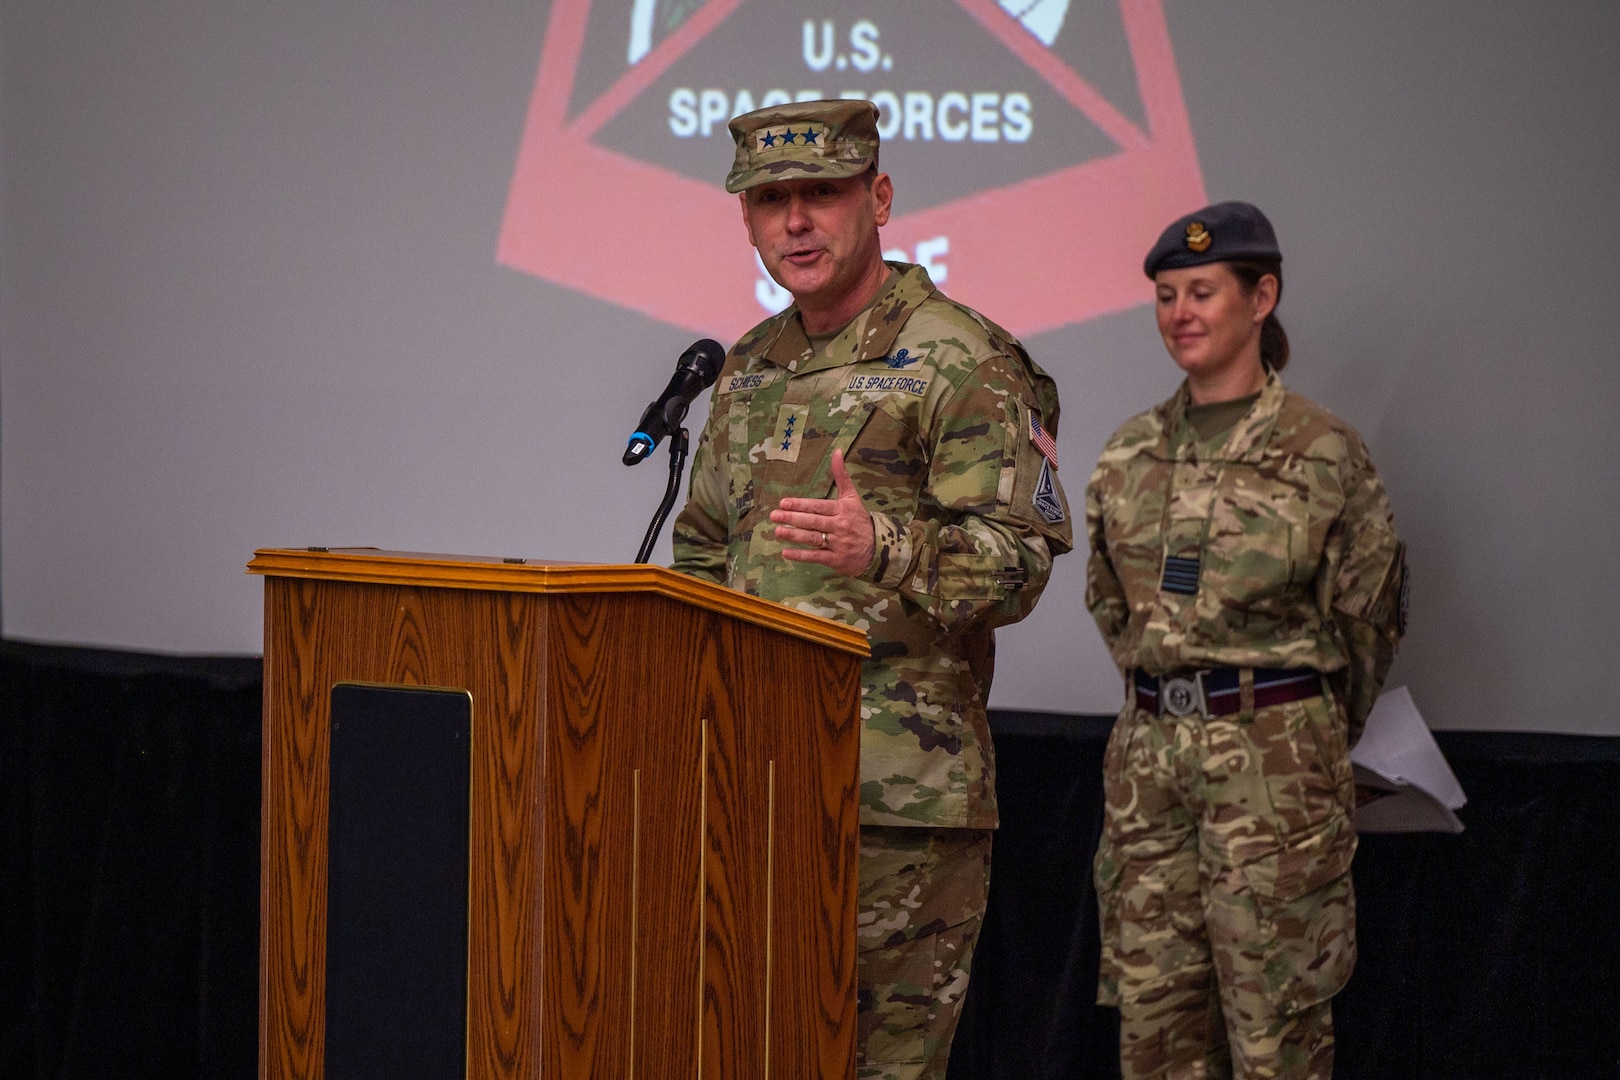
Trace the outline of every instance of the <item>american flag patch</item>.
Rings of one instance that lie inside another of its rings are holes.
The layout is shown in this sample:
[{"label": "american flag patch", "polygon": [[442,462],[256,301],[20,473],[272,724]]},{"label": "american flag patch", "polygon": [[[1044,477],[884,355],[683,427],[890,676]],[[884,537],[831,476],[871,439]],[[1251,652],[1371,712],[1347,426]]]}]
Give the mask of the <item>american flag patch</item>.
[{"label": "american flag patch", "polygon": [[1051,435],[1041,426],[1039,415],[1031,411],[1029,415],[1031,428],[1030,433],[1031,442],[1038,448],[1054,469],[1058,468],[1058,453],[1055,441]]}]

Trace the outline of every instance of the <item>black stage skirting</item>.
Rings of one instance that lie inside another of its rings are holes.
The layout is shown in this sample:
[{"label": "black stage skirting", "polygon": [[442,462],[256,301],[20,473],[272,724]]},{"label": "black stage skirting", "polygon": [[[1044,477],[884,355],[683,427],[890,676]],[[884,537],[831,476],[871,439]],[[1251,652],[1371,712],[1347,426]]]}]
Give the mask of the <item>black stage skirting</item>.
[{"label": "black stage skirting", "polygon": [[[63,1080],[82,1077],[251,1078],[256,1069],[260,675],[257,660],[228,658],[182,659],[0,642],[0,1077]],[[1469,796],[1464,835],[1364,836],[1355,864],[1360,922],[1361,965],[1335,1006],[1341,1078],[1549,1078],[1620,1077],[1620,739],[1442,731],[1437,738]],[[950,1075],[1025,1080],[1115,1076],[1115,1014],[1091,1004],[1097,962],[1096,917],[1088,865],[1100,821],[1100,766],[1108,719],[1005,712],[994,715],[1003,824],[995,840],[992,898]]]}]

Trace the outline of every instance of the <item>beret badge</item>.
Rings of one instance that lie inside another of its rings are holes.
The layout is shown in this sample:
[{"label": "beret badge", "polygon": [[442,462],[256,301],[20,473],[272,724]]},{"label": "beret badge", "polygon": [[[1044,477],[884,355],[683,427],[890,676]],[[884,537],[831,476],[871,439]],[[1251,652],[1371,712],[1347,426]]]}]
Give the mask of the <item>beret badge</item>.
[{"label": "beret badge", "polygon": [[1187,248],[1196,253],[1202,253],[1209,249],[1214,238],[1202,222],[1194,221],[1188,224],[1185,229],[1186,237],[1185,241]]}]

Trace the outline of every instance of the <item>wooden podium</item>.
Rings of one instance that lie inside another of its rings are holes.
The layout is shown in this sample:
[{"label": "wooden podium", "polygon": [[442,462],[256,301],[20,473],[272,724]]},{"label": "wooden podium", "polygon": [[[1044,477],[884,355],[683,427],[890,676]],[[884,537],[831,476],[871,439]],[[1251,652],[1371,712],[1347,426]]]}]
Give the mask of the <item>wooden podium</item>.
[{"label": "wooden podium", "polygon": [[651,566],[598,566],[347,549],[257,551],[247,571],[266,576],[259,1073],[262,1080],[438,1077],[788,1080],[853,1077],[856,1028],[854,920],[856,891],[860,663],[868,648],[861,631]]}]

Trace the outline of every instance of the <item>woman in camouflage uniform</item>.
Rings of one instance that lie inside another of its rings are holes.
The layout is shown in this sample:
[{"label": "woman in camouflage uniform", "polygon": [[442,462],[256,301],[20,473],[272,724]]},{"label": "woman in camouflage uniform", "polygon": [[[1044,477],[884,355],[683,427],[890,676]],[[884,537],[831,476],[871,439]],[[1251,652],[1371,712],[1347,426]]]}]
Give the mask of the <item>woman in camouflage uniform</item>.
[{"label": "woman in camouflage uniform", "polygon": [[1349,753],[1391,662],[1400,635],[1404,565],[1387,498],[1360,437],[1345,422],[1281,384],[1289,344],[1273,310],[1282,290],[1281,256],[1269,220],[1248,203],[1222,203],[1173,222],[1148,255],[1144,269],[1156,285],[1158,329],[1186,379],[1171,400],[1130,420],[1109,440],[1087,490],[1088,605],[1125,677],[1127,698],[1107,749],[1105,827],[1095,865],[1103,928],[1099,1001],[1121,1008],[1121,1061],[1125,1077],[1329,1077],[1334,1056],[1330,1004],[1354,965],[1354,791]]}]

